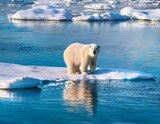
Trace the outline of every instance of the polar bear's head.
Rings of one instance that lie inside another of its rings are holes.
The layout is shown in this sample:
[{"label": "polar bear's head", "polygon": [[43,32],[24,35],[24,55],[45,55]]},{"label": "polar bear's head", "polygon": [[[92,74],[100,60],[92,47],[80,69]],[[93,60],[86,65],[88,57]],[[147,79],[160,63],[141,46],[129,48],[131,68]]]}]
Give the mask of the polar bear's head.
[{"label": "polar bear's head", "polygon": [[100,46],[97,45],[97,44],[91,43],[93,44],[89,44],[89,54],[92,58],[93,57],[97,56],[100,50]]}]

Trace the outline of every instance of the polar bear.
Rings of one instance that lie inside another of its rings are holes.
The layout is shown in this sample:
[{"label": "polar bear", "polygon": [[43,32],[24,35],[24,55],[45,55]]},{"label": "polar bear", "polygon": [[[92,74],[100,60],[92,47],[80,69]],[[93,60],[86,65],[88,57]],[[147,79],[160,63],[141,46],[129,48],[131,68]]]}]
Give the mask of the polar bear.
[{"label": "polar bear", "polygon": [[[81,74],[79,73],[86,75],[84,74],[88,74],[93,73],[94,69],[95,71],[96,65],[98,54],[100,50],[100,46],[97,46],[99,45],[93,43],[91,44],[84,44],[78,43],[74,43],[72,44],[66,48],[63,55],[65,63],[66,63],[67,67],[67,73],[70,74]],[[90,67],[88,71],[87,72],[88,66]]]}]

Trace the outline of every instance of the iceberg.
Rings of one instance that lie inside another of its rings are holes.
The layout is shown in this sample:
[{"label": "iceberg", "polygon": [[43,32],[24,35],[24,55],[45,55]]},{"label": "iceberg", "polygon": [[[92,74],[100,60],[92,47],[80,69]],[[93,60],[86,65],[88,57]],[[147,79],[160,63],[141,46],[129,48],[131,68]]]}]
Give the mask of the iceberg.
[{"label": "iceberg", "polygon": [[142,79],[146,80],[150,79],[154,80],[155,77],[153,75],[141,72],[135,71],[126,70],[122,69],[102,68],[97,68],[94,73],[95,74],[85,75],[80,74],[78,75],[67,75],[66,71],[66,67],[58,67],[38,66],[27,66],[15,64],[4,63],[0,63],[0,69],[4,71],[0,71],[0,89],[5,89],[22,88],[39,87],[41,86],[43,81],[47,80],[48,81],[54,81],[58,82],[74,80],[75,81],[82,80],[86,79],[84,80],[133,80]]},{"label": "iceberg", "polygon": [[64,21],[70,20],[72,19],[72,15],[70,11],[63,8],[61,8],[55,5],[51,6],[52,5],[42,5],[40,6],[33,6],[33,8],[28,9],[24,10],[20,10],[18,11],[14,14],[13,15],[9,14],[8,17],[9,19],[22,20],[38,20],[47,21],[45,20],[52,21],[62,21],[66,20]]},{"label": "iceberg", "polygon": [[160,9],[151,9],[143,10],[135,9],[131,7],[126,7],[120,10],[122,11],[120,11],[121,15],[124,15],[130,17],[131,19],[144,20],[156,21],[160,21]]}]

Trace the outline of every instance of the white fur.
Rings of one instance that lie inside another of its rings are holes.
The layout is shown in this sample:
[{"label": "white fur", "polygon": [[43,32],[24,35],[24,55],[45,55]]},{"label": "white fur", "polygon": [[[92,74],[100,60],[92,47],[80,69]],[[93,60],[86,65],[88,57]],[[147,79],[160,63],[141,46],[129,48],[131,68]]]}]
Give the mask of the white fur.
[{"label": "white fur", "polygon": [[[100,48],[101,47],[96,44],[84,44],[78,43],[74,43],[72,44],[65,49],[64,54],[64,60],[67,66],[67,73],[70,74],[78,74],[83,73],[81,74],[93,73],[93,71],[94,71],[96,67],[96,63],[98,55]],[[89,72],[87,71],[88,65],[90,68]],[[95,55],[94,53],[95,50]],[[81,66],[81,70],[80,68]]]}]

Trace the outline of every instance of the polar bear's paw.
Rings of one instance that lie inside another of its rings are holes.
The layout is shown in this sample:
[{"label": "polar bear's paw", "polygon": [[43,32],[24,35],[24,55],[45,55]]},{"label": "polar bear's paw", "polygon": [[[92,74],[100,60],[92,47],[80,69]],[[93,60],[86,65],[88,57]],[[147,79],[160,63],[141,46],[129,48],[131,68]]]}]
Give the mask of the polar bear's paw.
[{"label": "polar bear's paw", "polygon": [[76,75],[82,74],[79,72],[75,72]]},{"label": "polar bear's paw", "polygon": [[75,75],[75,73],[68,73],[68,75]]},{"label": "polar bear's paw", "polygon": [[85,72],[82,72],[82,75],[87,75],[89,73]]}]

